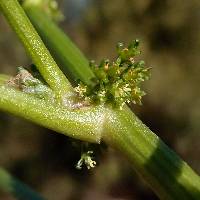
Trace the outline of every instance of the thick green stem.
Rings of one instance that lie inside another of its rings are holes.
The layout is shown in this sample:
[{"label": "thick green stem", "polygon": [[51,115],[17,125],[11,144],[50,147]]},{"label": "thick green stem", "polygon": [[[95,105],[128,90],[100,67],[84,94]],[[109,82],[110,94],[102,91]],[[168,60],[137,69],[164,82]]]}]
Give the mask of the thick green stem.
[{"label": "thick green stem", "polygon": [[[6,87],[0,87],[0,109],[25,118],[44,126],[78,139],[95,142],[99,142],[103,132],[103,140],[126,155],[129,160],[133,163],[133,167],[144,179],[161,199],[168,200],[178,200],[176,199],[195,200],[200,199],[200,177],[183,161],[171,150],[153,133],[127,108],[121,111],[104,108],[102,106],[90,108],[82,108],[78,110],[68,110],[57,105],[53,105],[49,102],[38,99]],[[54,40],[49,33],[52,31],[57,34],[55,26],[49,27],[47,21],[42,19],[42,16],[35,11],[36,8],[28,8],[27,12],[42,36],[45,42],[50,44],[49,48],[55,53],[60,52],[61,56],[54,57],[61,62],[69,62],[68,66],[75,68],[77,64],[85,62],[81,55],[79,60],[74,56],[77,52],[72,44],[65,54],[65,46],[59,49],[60,44],[56,44],[59,40],[63,44],[65,39],[67,45],[69,42],[65,37],[61,36],[62,39]],[[16,0],[0,0],[0,5],[3,9],[5,14],[11,22],[16,31],[20,30],[15,21],[19,20],[19,24],[23,28],[22,22],[19,16],[15,19],[15,16],[11,17],[11,6],[7,7],[12,1],[12,6],[17,3]],[[81,69],[83,69],[81,76],[73,69],[68,68],[74,77],[82,79],[83,83],[90,75],[85,75],[84,70],[89,70],[88,65],[84,64]],[[37,54],[37,51],[32,52],[43,59],[43,55]],[[38,24],[42,21],[45,28]],[[33,38],[27,36],[27,42]],[[21,32],[17,34],[23,39],[25,36],[20,36]],[[13,6],[12,14],[16,10]],[[37,49],[40,52],[40,45]],[[56,81],[51,82],[56,84]],[[32,35],[31,31],[29,34]]]},{"label": "thick green stem", "polygon": [[83,108],[76,110],[68,110],[62,107],[55,105],[43,100],[37,99],[33,97],[5,86],[1,86],[0,91],[1,95],[0,100],[0,109],[25,118],[48,128],[55,130],[68,136],[87,141],[96,142],[100,142],[101,138],[108,144],[125,154],[129,160],[133,163],[133,167],[152,188],[159,197],[165,200],[188,199],[200,199],[200,181],[199,176],[194,173],[192,169],[171,150],[153,133],[128,109],[122,110],[114,110],[103,107]]},{"label": "thick green stem", "polygon": [[56,93],[58,98],[61,98],[62,95],[66,93],[66,91],[71,90],[71,86],[67,79],[57,65],[46,48],[39,36],[30,22],[24,11],[19,4],[17,0],[0,0],[0,8],[12,27],[17,34],[22,43],[36,65],[41,74],[50,86]]},{"label": "thick green stem", "polygon": [[104,118],[104,114],[102,106],[93,107],[73,108],[67,109],[64,107],[57,104],[52,103],[51,101],[43,100],[8,87],[9,86],[0,86],[0,110],[6,111],[34,122],[38,124],[56,131],[64,134],[71,137],[82,140],[99,143],[101,138],[102,128],[102,123]]},{"label": "thick green stem", "polygon": [[186,200],[196,200],[200,199],[200,177],[174,152],[170,149],[147,127],[127,108],[121,111],[119,110],[113,111],[111,116],[109,114],[106,126],[107,126],[107,134],[102,137],[107,143],[120,151],[127,156],[127,157],[132,163],[134,168],[143,178],[150,186],[159,197],[164,200],[179,200],[177,199]]},{"label": "thick green stem", "polygon": [[[192,169],[171,150],[153,133],[128,109],[121,111],[104,111],[107,115],[107,119],[105,123],[103,139],[110,145],[117,149],[126,155],[128,159],[132,162],[134,168],[151,187],[160,198],[161,199],[173,200],[182,199],[200,199],[200,177],[194,173]],[[51,44],[47,47],[51,48],[51,52],[59,52],[60,55],[64,55],[70,61],[71,57],[66,53],[65,55],[65,47],[59,49],[59,44],[52,37],[47,30],[51,30],[51,32],[57,32],[57,27],[47,20],[45,15],[40,15],[41,11],[37,7],[31,8],[24,8],[34,25],[46,44]],[[87,78],[87,74],[83,74],[83,78],[73,71],[72,70],[73,76],[80,78],[84,83],[84,78]],[[55,59],[61,62],[63,58],[56,55]],[[76,67],[76,60],[71,60],[73,64],[72,67]],[[68,40],[63,37],[62,42],[67,44]],[[89,70],[88,65],[83,65],[82,68]],[[73,47],[70,51],[75,54],[76,52]],[[81,62],[84,61],[84,57],[80,56]],[[59,39],[60,35],[56,34]]]},{"label": "thick green stem", "polygon": [[14,178],[5,170],[0,167],[0,189],[5,192],[13,194],[16,198],[16,199],[23,200],[45,200],[41,196],[32,190],[26,185],[20,181],[15,178]]},{"label": "thick green stem", "polygon": [[35,27],[42,39],[54,58],[59,65],[63,72],[69,77],[71,81],[80,80],[88,85],[94,85],[95,76],[92,71],[89,67],[89,62],[82,53],[67,36],[53,21],[49,18],[39,6],[28,4],[24,8],[29,18]]}]

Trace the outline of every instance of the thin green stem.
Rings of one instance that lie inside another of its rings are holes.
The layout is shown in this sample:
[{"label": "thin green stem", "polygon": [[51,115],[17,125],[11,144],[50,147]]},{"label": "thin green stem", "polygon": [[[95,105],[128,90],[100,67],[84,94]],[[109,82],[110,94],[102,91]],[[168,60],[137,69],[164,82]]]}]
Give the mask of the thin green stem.
[{"label": "thin green stem", "polygon": [[126,155],[128,159],[132,162],[134,168],[143,178],[150,186],[160,199],[167,200],[175,200],[179,199],[184,200],[196,200],[200,199],[200,178],[179,156],[163,143],[161,139],[157,136],[136,117],[133,112],[127,108],[121,111],[119,110],[114,111],[108,118],[106,126],[107,126],[107,130],[106,135],[103,135],[103,139],[110,145],[117,149]]},{"label": "thin green stem", "polygon": [[24,11],[19,4],[17,0],[0,0],[0,7],[3,13],[16,33],[23,44],[25,48],[31,57],[33,61],[36,65],[41,74],[49,85],[55,92],[56,93],[58,98],[61,98],[67,91],[71,90],[71,86],[67,79],[57,65],[46,48],[42,41],[29,20]]},{"label": "thin green stem", "polygon": [[104,117],[104,111],[102,106],[90,107],[85,107],[76,109],[74,108],[67,109],[59,104],[55,104],[50,101],[39,99],[35,97],[16,90],[11,88],[7,86],[0,86],[0,110],[6,111],[34,122],[38,124],[69,136],[78,139],[86,141],[99,143],[101,138],[102,129],[102,125]]},{"label": "thin green stem", "polygon": [[63,31],[48,17],[40,7],[40,6],[28,4],[24,8],[29,18],[41,37],[47,47],[56,61],[59,65],[61,69],[70,79],[73,82],[77,80],[81,80],[83,82],[88,85],[94,85],[95,76],[91,69],[90,69],[88,61],[83,54],[75,45]]},{"label": "thin green stem", "polygon": [[15,178],[12,177],[7,171],[0,167],[0,189],[4,191],[5,192],[13,194],[13,196],[20,200],[45,200],[41,196],[32,190],[26,185],[20,181]]}]

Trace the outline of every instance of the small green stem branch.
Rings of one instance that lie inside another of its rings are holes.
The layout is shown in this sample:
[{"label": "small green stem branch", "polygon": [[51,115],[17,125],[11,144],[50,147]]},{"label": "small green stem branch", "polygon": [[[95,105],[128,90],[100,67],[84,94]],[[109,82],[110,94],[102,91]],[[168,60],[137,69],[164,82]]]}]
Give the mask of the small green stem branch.
[{"label": "small green stem branch", "polygon": [[81,109],[71,110],[73,109],[68,110],[64,107],[58,104],[53,104],[51,101],[43,100],[8,87],[9,86],[0,86],[0,109],[2,110],[24,118],[43,126],[64,134],[71,137],[82,140],[92,142],[99,143],[100,141],[102,130],[102,121],[104,118],[104,113],[101,106],[93,107],[86,107]]},{"label": "small green stem branch", "polygon": [[125,154],[127,157],[133,164],[134,169],[138,172],[160,198],[164,200],[175,200],[179,199],[188,200],[196,200],[200,199],[200,177],[174,152],[170,149],[147,127],[138,119],[130,109],[127,108],[121,111],[119,110],[112,112],[112,115],[109,115],[106,125],[106,135],[103,135],[103,138],[107,143]]},{"label": "small green stem branch", "polygon": [[36,65],[41,74],[49,85],[55,92],[56,93],[58,98],[61,98],[67,91],[71,90],[71,86],[67,79],[57,65],[46,48],[39,36],[30,22],[24,11],[19,4],[17,0],[0,0],[0,8],[9,22],[12,27],[17,34],[22,43]]},{"label": "small green stem branch", "polygon": [[82,53],[73,43],[67,36],[44,12],[39,6],[35,5],[27,4],[24,8],[28,16],[38,32],[45,44],[48,48],[52,55],[58,63],[63,72],[69,77],[72,82],[76,81],[77,78],[83,82],[88,85],[92,85],[94,79],[95,81],[95,76],[89,67],[89,62]]},{"label": "small green stem branch", "polygon": [[5,192],[13,194],[17,199],[22,200],[44,200],[44,198],[43,198],[36,193],[32,190],[26,185],[20,181],[15,178],[14,178],[5,170],[0,167],[0,188]]}]

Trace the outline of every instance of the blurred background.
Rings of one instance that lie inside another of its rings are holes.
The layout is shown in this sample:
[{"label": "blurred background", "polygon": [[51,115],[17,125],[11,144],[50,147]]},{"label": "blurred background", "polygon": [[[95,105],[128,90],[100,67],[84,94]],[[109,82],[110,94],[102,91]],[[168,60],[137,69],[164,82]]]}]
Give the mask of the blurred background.
[{"label": "blurred background", "polygon": [[[200,174],[200,131],[200,94],[199,90],[200,80],[200,0],[111,0],[59,0],[59,5],[66,19],[59,24],[89,59],[99,61],[103,58],[115,58],[115,47],[118,41],[127,43],[136,38],[141,40],[142,59],[146,61],[147,66],[153,67],[151,80],[146,82],[144,87],[147,94],[143,99],[143,106],[133,106],[133,110],[143,121],[147,125],[184,159],[194,170]],[[80,157],[80,149],[67,137],[5,113],[0,112],[0,165],[7,169],[11,174],[23,181],[39,192],[49,200],[154,200],[158,199],[132,169],[130,164],[120,155],[110,148],[100,149],[94,145],[91,149],[98,149],[95,156],[98,163],[97,168],[90,170],[76,170],[75,166]],[[17,66],[27,66],[31,63],[15,35],[1,14],[0,19],[0,72],[15,75]],[[11,196],[0,191],[0,200],[15,200]]]}]

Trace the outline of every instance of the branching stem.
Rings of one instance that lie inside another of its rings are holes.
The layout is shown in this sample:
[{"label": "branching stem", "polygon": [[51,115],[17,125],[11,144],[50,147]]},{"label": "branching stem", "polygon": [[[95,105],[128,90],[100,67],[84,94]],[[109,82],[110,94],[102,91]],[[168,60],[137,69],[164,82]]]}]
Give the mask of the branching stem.
[{"label": "branching stem", "polygon": [[29,20],[24,11],[19,4],[17,0],[0,0],[0,7],[5,16],[23,44],[25,48],[31,57],[33,61],[36,65],[41,74],[49,85],[55,92],[57,94],[57,98],[62,98],[63,95],[68,91],[72,89],[70,84],[69,82],[57,65],[46,48],[42,41]]},{"label": "branching stem", "polygon": [[67,108],[55,103],[55,104],[50,101],[36,98],[36,97],[30,95],[14,89],[7,86],[0,86],[0,110],[6,111],[34,122],[38,124],[56,131],[64,134],[71,137],[82,140],[99,143],[101,138],[102,128],[102,124],[104,117],[104,112],[101,106],[94,106],[77,109]]},{"label": "branching stem", "polygon": [[[134,169],[142,176],[160,198],[164,200],[200,200],[200,178],[194,171],[171,150],[151,131],[125,106],[123,110],[113,109],[104,104],[97,106],[91,105],[87,107],[67,108],[62,105],[51,102],[47,100],[39,99],[35,97],[4,85],[0,87],[0,110],[6,111],[34,122],[41,125],[59,132],[71,137],[90,142],[95,142],[99,143],[101,139],[111,146],[123,153],[133,164]],[[60,97],[70,90],[71,86],[68,81],[59,69],[48,52],[20,6],[16,0],[0,0],[0,7],[34,61],[45,80],[56,93]],[[76,59],[71,59],[73,67],[76,65]],[[0,84],[5,80],[2,75],[0,77]],[[81,76],[77,72],[74,76]],[[73,45],[69,48],[73,51]],[[61,48],[62,53],[64,56],[63,48]]]}]

